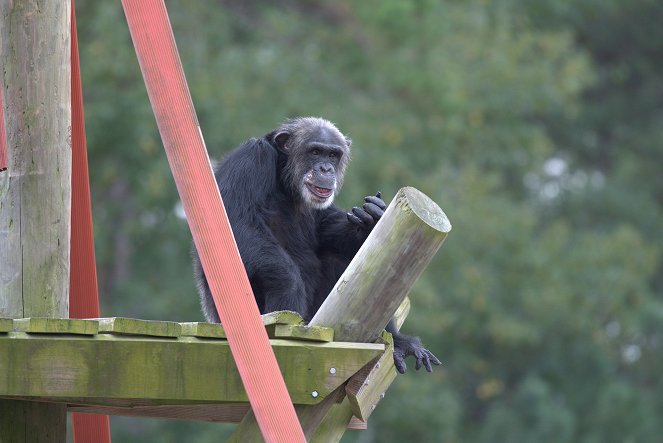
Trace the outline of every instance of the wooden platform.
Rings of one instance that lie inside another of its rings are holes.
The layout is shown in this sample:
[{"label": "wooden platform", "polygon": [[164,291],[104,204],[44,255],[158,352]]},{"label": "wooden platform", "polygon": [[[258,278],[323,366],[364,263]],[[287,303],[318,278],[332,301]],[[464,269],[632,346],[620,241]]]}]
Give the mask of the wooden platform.
[{"label": "wooden platform", "polygon": [[[38,401],[66,403],[70,411],[108,414],[210,421],[238,422],[248,411],[248,402],[221,325],[204,323],[183,323],[117,318],[79,320],[73,319],[28,318],[24,319],[0,319],[0,397]],[[262,316],[265,326],[292,400],[296,404],[316,404],[366,366],[364,373],[373,366],[368,363],[386,356],[384,344],[333,342],[333,329],[305,326],[297,313],[283,311]],[[354,422],[354,427],[363,428],[366,424]]]}]

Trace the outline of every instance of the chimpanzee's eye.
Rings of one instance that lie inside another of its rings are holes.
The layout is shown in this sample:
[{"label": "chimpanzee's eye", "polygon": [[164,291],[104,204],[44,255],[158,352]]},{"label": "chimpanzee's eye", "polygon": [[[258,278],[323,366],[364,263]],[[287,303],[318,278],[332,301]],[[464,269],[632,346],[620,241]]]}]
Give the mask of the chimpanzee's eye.
[{"label": "chimpanzee's eye", "polygon": [[310,152],[312,152],[312,155],[317,156],[321,153],[320,152],[318,149],[314,149]]},{"label": "chimpanzee's eye", "polygon": [[329,157],[333,159],[337,158],[338,154],[335,152],[331,152],[329,155]]}]

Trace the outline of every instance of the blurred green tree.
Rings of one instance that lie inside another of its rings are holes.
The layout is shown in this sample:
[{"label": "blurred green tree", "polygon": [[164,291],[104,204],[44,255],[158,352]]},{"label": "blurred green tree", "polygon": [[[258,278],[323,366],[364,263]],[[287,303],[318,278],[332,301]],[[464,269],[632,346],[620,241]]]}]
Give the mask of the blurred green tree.
[{"label": "blurred green tree", "polygon": [[[339,204],[349,207],[379,189],[388,200],[400,186],[413,185],[427,193],[447,211],[454,228],[443,249],[412,291],[413,308],[404,329],[419,335],[445,363],[432,374],[411,373],[398,378],[370,420],[369,431],[348,433],[343,441],[566,442],[655,441],[663,431],[663,353],[663,272],[660,239],[663,199],[663,127],[660,123],[663,111],[663,8],[654,0],[576,0],[528,2],[513,0],[394,0],[354,2],[228,0],[187,2],[167,1],[182,59],[209,151],[217,159],[249,136],[262,135],[290,115],[319,115],[331,119],[353,138],[353,159]],[[201,320],[189,260],[190,240],[138,68],[119,2],[82,2],[77,5],[98,260],[104,314],[178,320]],[[114,441],[218,441],[232,426],[144,420],[112,419]]]}]

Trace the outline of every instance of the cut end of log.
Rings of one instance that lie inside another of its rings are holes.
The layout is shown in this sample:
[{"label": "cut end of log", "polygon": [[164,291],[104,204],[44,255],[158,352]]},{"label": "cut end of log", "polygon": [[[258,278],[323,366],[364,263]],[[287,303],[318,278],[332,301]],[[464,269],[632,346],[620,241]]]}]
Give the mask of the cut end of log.
[{"label": "cut end of log", "polygon": [[450,222],[443,210],[432,200],[426,195],[417,189],[412,187],[404,187],[399,192],[396,198],[399,203],[408,206],[418,217],[432,228],[445,233],[449,233],[452,227]]}]

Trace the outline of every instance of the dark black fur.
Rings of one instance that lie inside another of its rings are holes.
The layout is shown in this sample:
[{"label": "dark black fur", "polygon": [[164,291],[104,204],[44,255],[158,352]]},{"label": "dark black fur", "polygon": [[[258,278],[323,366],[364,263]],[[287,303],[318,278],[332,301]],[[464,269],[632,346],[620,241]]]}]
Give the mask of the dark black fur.
[{"label": "dark black fur", "polygon": [[[378,195],[366,197],[363,208],[354,207],[350,214],[330,203],[341,186],[350,151],[350,141],[332,124],[326,120],[308,117],[290,120],[265,137],[249,139],[229,154],[215,169],[215,175],[248,276],[261,313],[290,310],[300,313],[307,321],[311,319],[387,207]],[[404,357],[415,355],[417,370],[423,364],[430,372],[432,364],[439,364],[439,360],[422,346],[418,338],[399,334],[391,321],[387,328],[395,337],[395,363],[400,373],[406,370]],[[203,311],[208,321],[215,322],[219,320],[198,256],[194,253],[194,265]]]}]

